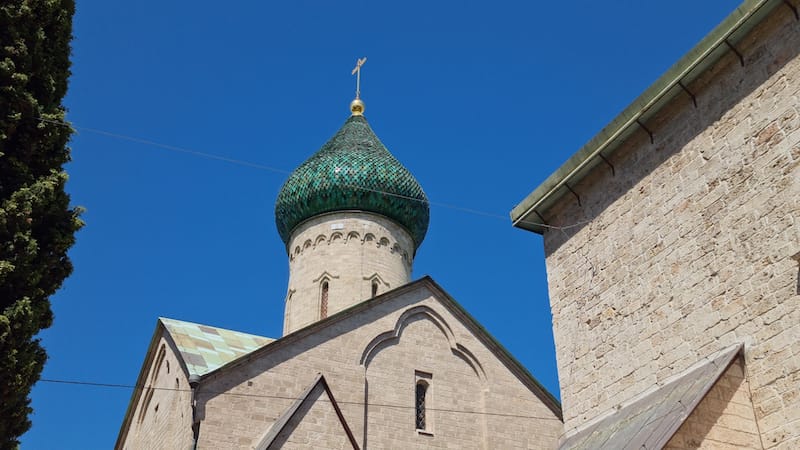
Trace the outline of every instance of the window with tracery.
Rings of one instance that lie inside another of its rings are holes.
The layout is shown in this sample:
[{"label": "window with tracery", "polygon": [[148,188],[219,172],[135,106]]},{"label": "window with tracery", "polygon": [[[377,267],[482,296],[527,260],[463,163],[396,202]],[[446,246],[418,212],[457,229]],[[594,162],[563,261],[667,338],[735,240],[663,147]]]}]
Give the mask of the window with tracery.
[{"label": "window with tracery", "polygon": [[416,429],[421,430],[426,430],[426,397],[428,388],[428,384],[424,381],[418,381],[416,385],[415,413]]},{"label": "window with tracery", "polygon": [[320,317],[323,319],[327,317],[328,313],[328,306],[329,284],[327,281],[323,281],[321,289],[320,312]]}]

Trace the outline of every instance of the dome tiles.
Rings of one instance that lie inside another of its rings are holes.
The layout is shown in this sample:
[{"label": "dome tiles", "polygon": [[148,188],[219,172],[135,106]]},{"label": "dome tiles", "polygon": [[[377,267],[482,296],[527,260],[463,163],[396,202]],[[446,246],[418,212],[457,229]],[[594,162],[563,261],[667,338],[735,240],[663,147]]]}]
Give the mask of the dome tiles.
[{"label": "dome tiles", "polygon": [[276,226],[283,241],[288,246],[293,230],[304,221],[324,213],[350,210],[365,211],[385,216],[402,226],[411,234],[416,250],[424,239],[429,223],[429,207],[427,197],[415,178],[382,144],[362,115],[352,115],[337,133],[318,151],[298,167],[289,177],[279,192],[275,209]]}]

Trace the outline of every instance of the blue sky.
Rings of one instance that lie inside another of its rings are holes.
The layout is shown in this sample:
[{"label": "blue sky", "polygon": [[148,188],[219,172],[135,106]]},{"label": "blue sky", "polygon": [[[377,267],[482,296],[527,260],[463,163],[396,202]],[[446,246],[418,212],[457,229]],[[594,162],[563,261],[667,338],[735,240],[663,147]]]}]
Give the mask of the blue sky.
[{"label": "blue sky", "polygon": [[[297,1],[285,2],[134,1],[129,2],[78,0],[73,42],[73,74],[67,99],[68,117],[79,131],[72,139],[73,162],[69,164],[71,201],[86,208],[85,224],[71,253],[76,270],[52,300],[56,320],[40,337],[50,356],[42,378],[129,385],[135,382],[158,315],[274,337],[280,337],[289,263],[274,224],[273,205],[286,174],[317,150],[345,122],[356,83],[350,72],[358,57],[368,56],[362,75],[362,94],[371,126],[391,152],[414,173],[432,202],[430,230],[414,261],[414,279],[429,274],[558,397],[558,386],[541,237],[510,227],[510,210],[738,5],[739,1],[489,2],[460,1],[350,2]],[[33,390],[33,428],[23,438],[23,449],[103,449],[113,447],[132,389],[40,383]],[[142,140],[250,163],[238,164],[167,149]]]}]

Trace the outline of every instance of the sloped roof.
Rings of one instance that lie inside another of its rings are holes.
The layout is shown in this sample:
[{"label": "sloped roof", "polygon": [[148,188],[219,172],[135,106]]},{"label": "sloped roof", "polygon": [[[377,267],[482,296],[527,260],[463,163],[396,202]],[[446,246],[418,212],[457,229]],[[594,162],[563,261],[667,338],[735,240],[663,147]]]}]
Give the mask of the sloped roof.
[{"label": "sloped roof", "polygon": [[[562,416],[561,404],[527,369],[448,293],[430,277],[426,275],[422,278],[411,282],[359,303],[273,341],[259,349],[253,350],[253,358],[260,357],[303,339],[352,316],[414,290],[424,288],[428,289],[434,296],[444,306],[471,331],[476,338],[489,348],[500,361],[535,395],[561,420]],[[217,374],[243,363],[243,358],[237,358],[215,372]]]},{"label": "sloped roof", "polygon": [[674,97],[689,95],[695,101],[694,96],[686,87],[729,52],[756,26],[774,9],[782,4],[789,4],[778,0],[746,0],[637,98],[629,106],[572,156],[514,208],[510,214],[513,226],[542,234],[548,225],[542,215],[563,196],[571,195],[572,187],[597,167],[606,163],[613,152],[637,130],[646,129],[647,122],[666,106]]},{"label": "sloped roof", "polygon": [[274,341],[274,339],[195,323],[165,318],[158,318],[175,344],[190,375],[202,376],[224,365],[233,360],[249,353]]},{"label": "sloped roof", "polygon": [[[137,381],[137,386],[142,386],[155,353],[156,345],[163,334],[176,348],[189,376],[196,375],[206,378],[245,363],[246,357],[261,357],[314,334],[347,318],[414,290],[425,287],[486,346],[494,353],[497,358],[561,420],[562,416],[561,406],[557,399],[533,377],[523,365],[518,361],[452,297],[429,276],[425,277],[381,294],[374,298],[357,304],[317,322],[311,324],[277,340],[265,337],[173,319],[160,318],[149,347]],[[120,448],[127,432],[133,410],[143,390],[137,388],[131,397],[115,447]]]},{"label": "sloped roof", "polygon": [[743,349],[742,343],[722,350],[710,356],[674,377],[661,386],[650,390],[621,405],[619,409],[597,418],[564,439],[558,449],[570,449],[661,449],[670,439]]}]

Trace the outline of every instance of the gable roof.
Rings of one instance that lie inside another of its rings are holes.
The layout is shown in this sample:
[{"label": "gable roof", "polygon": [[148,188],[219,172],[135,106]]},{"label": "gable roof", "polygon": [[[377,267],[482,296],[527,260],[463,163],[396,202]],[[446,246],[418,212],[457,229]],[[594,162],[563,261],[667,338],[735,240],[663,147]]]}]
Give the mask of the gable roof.
[{"label": "gable roof", "polygon": [[255,448],[257,450],[269,450],[283,431],[291,431],[291,426],[290,422],[295,418],[301,419],[299,412],[304,407],[309,407],[312,403],[316,402],[315,393],[321,393],[322,390],[327,394],[329,401],[324,403],[329,404],[334,408],[336,415],[346,434],[348,439],[354,450],[359,450],[359,447],[352,432],[345,419],[338,404],[335,399],[325,378],[322,374],[318,374],[313,383],[300,396],[275,422],[269,431]]},{"label": "gable roof", "polygon": [[170,343],[171,348],[177,351],[176,355],[186,371],[187,378],[193,375],[203,376],[234,360],[270,343],[273,339],[226,329],[159,317],[138,376],[133,393],[127,407],[114,448],[120,448],[127,434],[132,415],[145,386],[145,382],[159,341],[163,335]]},{"label": "gable roof", "polygon": [[212,371],[205,372],[201,381],[244,363],[252,358],[261,357],[317,333],[346,319],[405,294],[420,289],[428,289],[453,316],[464,324],[479,341],[493,352],[500,362],[549,408],[559,420],[563,420],[560,402],[517,360],[473,317],[452,297],[428,275],[422,278],[399,287],[357,304],[328,317],[318,321],[271,342],[246,354],[241,355]]},{"label": "gable roof", "polygon": [[494,353],[498,360],[550,409],[559,420],[563,420],[560,402],[517,360],[452,297],[429,276],[419,279],[364,301],[278,339],[274,339],[210,326],[164,318],[159,318],[138,377],[135,390],[129,402],[115,447],[119,449],[126,435],[133,411],[139,397],[159,338],[164,335],[178,351],[177,355],[189,377],[194,374],[200,376],[200,382],[221,372],[244,363],[252,357],[263,356],[336,324],[352,316],[414,290],[426,288],[489,349]]},{"label": "gable roof", "polygon": [[163,325],[176,347],[189,375],[196,375],[201,376],[213,371],[238,358],[245,355],[276,340],[274,339],[190,322],[164,318],[159,318],[159,323]]},{"label": "gable roof", "polygon": [[661,449],[671,438],[724,373],[737,356],[741,355],[745,346],[741,344],[736,344],[712,355],[681,373],[673,377],[661,386],[650,390],[622,404],[620,408],[594,419],[571,434],[567,434],[558,449]]},{"label": "gable roof", "polygon": [[638,129],[646,129],[647,121],[665,107],[673,98],[682,95],[694,96],[686,87],[729,52],[735,52],[735,45],[739,42],[775,8],[783,3],[779,0],[746,0],[693,48],[671,67],[614,119],[517,205],[513,209],[510,214],[513,226],[542,234],[548,225],[542,215],[562,197],[571,194],[571,187],[586,176],[599,165],[609,164],[607,158]]}]

